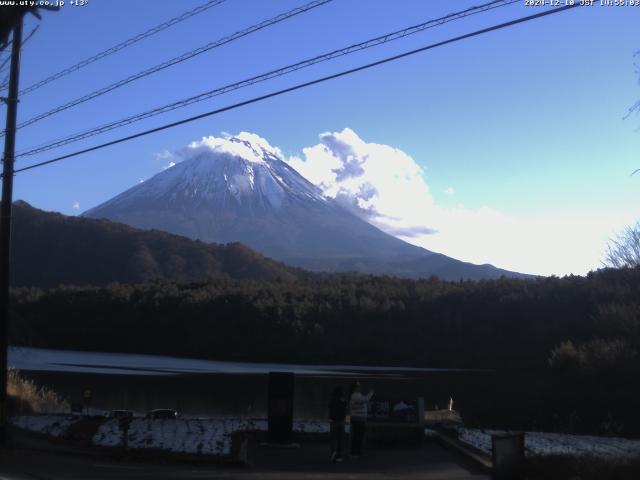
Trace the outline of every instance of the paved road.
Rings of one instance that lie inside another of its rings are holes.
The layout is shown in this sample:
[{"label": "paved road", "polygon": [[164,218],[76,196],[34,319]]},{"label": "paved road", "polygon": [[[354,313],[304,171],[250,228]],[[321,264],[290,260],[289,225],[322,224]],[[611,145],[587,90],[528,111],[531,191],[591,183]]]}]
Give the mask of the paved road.
[{"label": "paved road", "polygon": [[478,470],[474,465],[457,453],[443,448],[435,443],[429,442],[421,447],[409,448],[376,448],[369,450],[368,454],[358,459],[346,459],[341,465],[328,462],[326,445],[319,443],[303,444],[301,448],[291,449],[260,447],[255,450],[254,467],[225,467],[209,464],[192,463],[125,461],[103,457],[62,453],[40,452],[29,450],[11,450],[0,454],[0,480],[116,479],[208,479],[251,480],[255,479],[276,480],[300,479],[305,480],[325,479],[336,480],[420,479],[439,480],[488,480],[490,476]]}]

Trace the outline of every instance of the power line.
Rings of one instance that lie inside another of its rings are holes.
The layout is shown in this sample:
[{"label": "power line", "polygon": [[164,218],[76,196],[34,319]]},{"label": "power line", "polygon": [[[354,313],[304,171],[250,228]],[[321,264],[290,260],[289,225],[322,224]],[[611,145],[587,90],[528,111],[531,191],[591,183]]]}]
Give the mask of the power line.
[{"label": "power line", "polygon": [[[37,24],[27,36],[21,43],[21,47],[24,47],[30,38],[35,34],[39,27]],[[2,73],[9,68],[8,64],[11,58],[10,54],[0,65],[0,73]],[[9,74],[7,74],[6,79],[0,85],[0,91],[8,87],[9,79]],[[12,40],[7,44],[9,45],[14,41]]]},{"label": "power line", "polygon": [[408,36],[440,25],[472,15],[512,4],[521,0],[494,0],[488,3],[476,6],[416,25],[409,27],[340,49],[327,53],[253,77],[221,87],[144,112],[127,117],[104,125],[80,132],[24,150],[17,155],[17,157],[29,156],[72,143],[164,113],[212,98],[223,94],[277,77],[285,75],[310,66]]},{"label": "power line", "polygon": [[180,15],[158,25],[148,30],[83,60],[40,81],[20,91],[20,95],[24,95],[40,88],[45,85],[61,78],[85,67],[88,65],[130,46],[142,40],[158,33],[168,28],[203,12],[226,1],[227,0],[210,0],[210,1]]},{"label": "power line", "polygon": [[103,95],[116,89],[160,71],[195,57],[196,56],[278,23],[333,1],[334,0],[314,0],[309,3],[286,12],[225,37],[190,51],[147,69],[99,89],[86,95],[82,96],[46,112],[37,115],[29,119],[18,124],[17,128],[22,128],[37,122],[43,119],[71,108]]},{"label": "power line", "polygon": [[45,161],[34,164],[15,170],[15,174],[54,163],[86,153],[155,133],[204,118],[281,95],[368,69],[419,53],[497,30],[509,27],[581,6],[577,3],[553,9],[547,10],[462,35],[393,56],[374,62],[310,81],[302,83],[277,91],[204,113],[124,137]]},{"label": "power line", "polygon": [[10,55],[4,59],[0,65],[0,73],[1,73],[5,72],[8,68],[8,64],[10,60]]}]

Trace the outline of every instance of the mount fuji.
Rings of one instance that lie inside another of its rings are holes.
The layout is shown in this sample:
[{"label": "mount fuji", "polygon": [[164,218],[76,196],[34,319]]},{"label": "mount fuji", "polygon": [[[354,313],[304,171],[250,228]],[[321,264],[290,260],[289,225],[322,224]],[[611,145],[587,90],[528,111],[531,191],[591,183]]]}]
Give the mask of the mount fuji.
[{"label": "mount fuji", "polygon": [[86,217],[103,218],[140,228],[161,230],[206,242],[226,243],[241,242],[263,254],[289,264],[317,271],[351,271],[412,277],[436,275],[444,279],[476,279],[506,276],[524,277],[525,275],[496,268],[490,265],[476,265],[460,261],[407,243],[382,231],[322,194],[319,188],[308,181],[278,156],[279,152],[267,143],[242,134],[235,137],[220,138],[210,137],[191,144],[184,152],[185,159],[111,199],[81,214]]}]

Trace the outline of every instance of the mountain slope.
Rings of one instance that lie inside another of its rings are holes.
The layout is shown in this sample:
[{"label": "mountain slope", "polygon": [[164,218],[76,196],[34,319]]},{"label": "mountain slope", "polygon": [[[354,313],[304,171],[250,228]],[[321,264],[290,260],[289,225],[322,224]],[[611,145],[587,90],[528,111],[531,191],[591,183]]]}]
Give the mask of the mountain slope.
[{"label": "mountain slope", "polygon": [[277,156],[270,145],[238,137],[219,139],[209,137],[213,143],[201,142],[190,146],[187,159],[83,214],[87,217],[109,219],[145,229],[159,229],[207,242],[224,243],[238,241],[268,256],[292,265],[320,271],[350,271],[418,277],[436,274],[446,279],[468,278],[473,279],[523,275],[498,269],[489,265],[479,266],[462,262],[409,244],[380,230],[325,196],[313,185]]},{"label": "mountain slope", "polygon": [[289,267],[265,257],[240,244],[216,245],[207,244],[159,231],[143,231],[124,225],[105,220],[71,217],[36,209],[24,202],[14,202],[13,213],[11,285],[22,286],[53,287],[61,284],[88,285],[104,285],[111,282],[134,283],[157,279],[177,281],[200,281],[212,278],[230,277],[240,279],[293,280],[307,274],[303,271]]}]

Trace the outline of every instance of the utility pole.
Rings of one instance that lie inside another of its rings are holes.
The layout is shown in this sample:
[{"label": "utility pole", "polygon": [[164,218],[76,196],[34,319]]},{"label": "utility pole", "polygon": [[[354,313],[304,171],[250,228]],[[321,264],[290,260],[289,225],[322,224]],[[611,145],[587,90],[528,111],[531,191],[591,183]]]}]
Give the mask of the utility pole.
[{"label": "utility pole", "polygon": [[19,85],[20,53],[22,41],[22,28],[23,20],[21,15],[13,29],[11,61],[8,96],[5,100],[7,104],[6,130],[3,161],[2,200],[0,215],[0,446],[6,446],[7,442],[7,376],[9,301],[10,259],[11,220],[16,128]]}]

